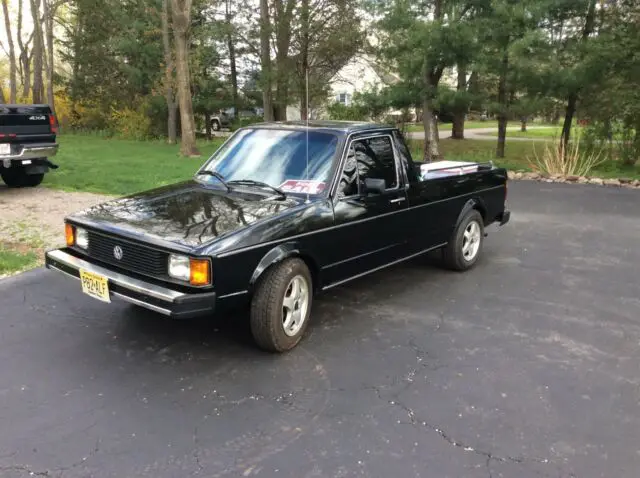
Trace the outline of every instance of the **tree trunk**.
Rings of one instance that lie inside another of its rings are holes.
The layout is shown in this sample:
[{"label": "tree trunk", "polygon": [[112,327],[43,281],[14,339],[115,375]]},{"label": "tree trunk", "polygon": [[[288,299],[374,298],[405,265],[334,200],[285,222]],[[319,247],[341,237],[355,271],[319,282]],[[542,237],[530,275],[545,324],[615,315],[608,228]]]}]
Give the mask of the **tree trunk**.
[{"label": "tree trunk", "polygon": [[46,46],[47,50],[47,97],[50,107],[55,115],[54,73],[54,19],[58,3],[53,3],[53,9],[49,4],[50,0],[43,0],[43,3],[45,22]]},{"label": "tree trunk", "polygon": [[521,132],[527,132],[527,120],[528,119],[525,118],[521,119]]},{"label": "tree trunk", "polygon": [[173,55],[171,45],[169,25],[169,9],[168,0],[163,0],[161,19],[162,25],[162,32],[164,55],[165,79],[165,98],[168,112],[167,121],[167,140],[169,144],[175,144],[177,141],[177,123],[176,118],[177,112],[177,108],[173,86],[174,79],[173,75],[174,67]]},{"label": "tree trunk", "polygon": [[[565,112],[565,117],[561,134],[561,146],[563,157],[566,153],[570,137],[573,118],[576,112],[579,91],[575,89],[569,93],[567,100],[567,104]],[[595,26],[596,6],[597,0],[590,0],[586,17],[585,24],[580,42],[585,42],[593,31]]]},{"label": "tree trunk", "polygon": [[273,121],[274,117],[272,93],[272,76],[270,50],[270,34],[271,28],[269,16],[269,9],[268,0],[260,0],[260,13],[261,17],[260,28],[261,76],[263,95],[264,121]]},{"label": "tree trunk", "polygon": [[205,119],[205,123],[206,139],[211,141],[212,137],[211,114],[208,111],[204,113]]},{"label": "tree trunk", "polygon": [[31,90],[31,70],[32,54],[25,54],[23,59],[23,92],[22,96],[25,100],[29,97]]},{"label": "tree trunk", "polygon": [[566,153],[571,133],[572,124],[576,109],[577,105],[577,93],[572,91],[569,95],[565,112],[565,116],[562,130],[561,135],[561,144],[562,150]]},{"label": "tree trunk", "polygon": [[225,0],[227,31],[227,45],[229,53],[230,71],[232,91],[232,101],[236,119],[239,118],[239,108],[240,110],[238,91],[237,69],[236,62],[236,56],[234,40],[232,32],[233,28],[231,6],[231,0]]},{"label": "tree trunk", "polygon": [[508,53],[505,49],[503,55],[502,64],[500,73],[498,89],[498,101],[499,105],[498,124],[498,141],[496,151],[496,158],[504,158],[505,154],[505,148],[506,136],[508,100],[506,83],[509,64]]},{"label": "tree trunk", "polygon": [[[456,109],[454,113],[452,128],[452,139],[464,139],[464,126],[466,111],[466,102],[464,102],[458,97],[458,104],[456,104]],[[466,68],[464,64],[460,63],[458,65],[457,92],[460,95],[466,93],[467,88],[466,77]]]},{"label": "tree trunk", "polygon": [[43,45],[42,26],[40,20],[40,0],[31,0],[31,6],[34,34],[33,59],[33,73],[32,96],[32,101],[35,105],[43,102],[43,91],[44,87],[43,82],[43,56],[44,52]]},{"label": "tree trunk", "polygon": [[7,103],[4,92],[4,89],[0,87],[0,104],[5,104]]},{"label": "tree trunk", "polygon": [[10,86],[9,97],[9,102],[14,104],[18,101],[16,100],[17,92],[17,71],[15,51],[14,47],[8,8],[7,0],[2,0],[2,5],[5,22],[6,33],[9,52],[9,82]]},{"label": "tree trunk", "polygon": [[176,50],[176,67],[178,87],[178,97],[180,110],[181,124],[181,146],[180,151],[183,156],[199,156],[200,154],[196,146],[195,137],[195,126],[191,92],[191,83],[188,58],[188,50],[189,46],[188,37],[191,15],[191,0],[172,0],[172,13],[174,37]]},{"label": "tree trunk", "polygon": [[439,149],[439,138],[437,124],[431,104],[431,100],[428,98],[423,101],[423,115],[424,137],[424,161],[429,162],[438,161],[441,157]]}]

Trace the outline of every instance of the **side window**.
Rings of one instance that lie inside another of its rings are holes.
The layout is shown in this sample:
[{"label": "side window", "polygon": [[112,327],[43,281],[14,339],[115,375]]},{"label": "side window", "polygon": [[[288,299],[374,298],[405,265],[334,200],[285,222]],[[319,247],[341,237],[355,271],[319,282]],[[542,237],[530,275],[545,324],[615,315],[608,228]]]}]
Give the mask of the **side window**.
[{"label": "side window", "polygon": [[408,177],[409,182],[413,182],[418,181],[419,177],[417,173],[418,169],[409,167],[414,164],[413,162],[412,157],[405,140],[400,132],[396,130],[394,133],[395,143],[397,147],[399,155],[400,160],[403,165]]},{"label": "side window", "polygon": [[346,197],[360,194],[365,178],[384,179],[387,189],[397,188],[398,180],[392,142],[390,137],[383,136],[353,141],[350,146],[340,181],[338,193],[339,197]]}]

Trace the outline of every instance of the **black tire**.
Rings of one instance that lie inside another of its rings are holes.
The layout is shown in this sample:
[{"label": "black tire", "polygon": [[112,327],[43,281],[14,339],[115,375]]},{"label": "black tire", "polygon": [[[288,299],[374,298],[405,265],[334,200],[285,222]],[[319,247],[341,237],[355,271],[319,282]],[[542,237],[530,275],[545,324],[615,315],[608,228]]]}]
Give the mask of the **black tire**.
[{"label": "black tire", "polygon": [[[457,271],[465,271],[474,267],[482,253],[484,238],[484,222],[481,214],[477,210],[473,209],[466,213],[458,225],[453,232],[447,245],[443,250],[443,260],[445,267]],[[468,244],[469,240],[465,238],[465,234],[474,222],[478,230],[478,235],[473,234],[475,239],[478,243],[477,248],[472,256],[464,252],[469,250],[464,248]]]},{"label": "black tire", "polygon": [[[296,258],[291,258],[273,266],[265,271],[259,281],[251,302],[250,319],[251,332],[256,343],[260,348],[266,351],[280,353],[290,350],[298,344],[305,332],[308,325],[313,296],[313,286],[310,271],[303,260]],[[285,318],[284,311],[285,294],[289,293],[292,281],[298,277],[302,277],[306,281],[308,297],[305,313],[301,315],[301,325],[294,335],[289,335],[285,331],[284,322]]]},{"label": "black tire", "polygon": [[0,175],[5,184],[10,188],[33,187],[40,185],[42,182],[44,177],[44,173],[27,175],[26,172],[23,168],[2,168],[0,171]]},{"label": "black tire", "polygon": [[221,124],[218,119],[214,119],[212,122],[212,129],[215,131],[220,131],[221,129]]}]

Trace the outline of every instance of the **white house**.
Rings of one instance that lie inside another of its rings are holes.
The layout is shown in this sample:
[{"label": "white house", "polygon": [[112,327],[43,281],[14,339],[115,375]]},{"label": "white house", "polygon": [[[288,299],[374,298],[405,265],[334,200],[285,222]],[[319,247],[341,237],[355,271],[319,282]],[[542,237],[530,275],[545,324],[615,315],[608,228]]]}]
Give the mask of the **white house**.
[{"label": "white house", "polygon": [[[350,105],[355,94],[381,88],[392,84],[401,80],[397,75],[387,72],[372,58],[365,55],[356,55],[330,80],[330,93],[327,99],[327,103],[339,102],[345,105]],[[287,108],[287,118],[290,120],[299,120],[301,116],[299,107],[296,105],[292,105]],[[317,118],[321,118],[327,114],[322,110],[315,110],[311,112],[311,116]]]}]

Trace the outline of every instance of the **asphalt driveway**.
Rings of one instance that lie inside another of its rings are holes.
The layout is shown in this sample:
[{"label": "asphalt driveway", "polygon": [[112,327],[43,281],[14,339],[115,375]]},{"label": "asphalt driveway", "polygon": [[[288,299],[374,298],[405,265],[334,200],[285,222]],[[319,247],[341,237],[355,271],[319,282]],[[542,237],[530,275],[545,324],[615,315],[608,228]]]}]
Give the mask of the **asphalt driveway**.
[{"label": "asphalt driveway", "polygon": [[508,195],[513,221],[499,232],[492,226],[482,262],[467,274],[446,273],[423,260],[410,262],[332,291],[318,302],[309,336],[295,352],[282,356],[265,355],[252,347],[245,328],[235,325],[233,316],[217,322],[174,322],[123,304],[106,305],[80,295],[79,284],[42,269],[0,282],[0,477],[185,477],[190,476],[339,477],[366,476],[386,478],[421,477],[637,477],[640,469],[640,299],[638,273],[640,262],[640,192],[591,186],[512,182]]}]

